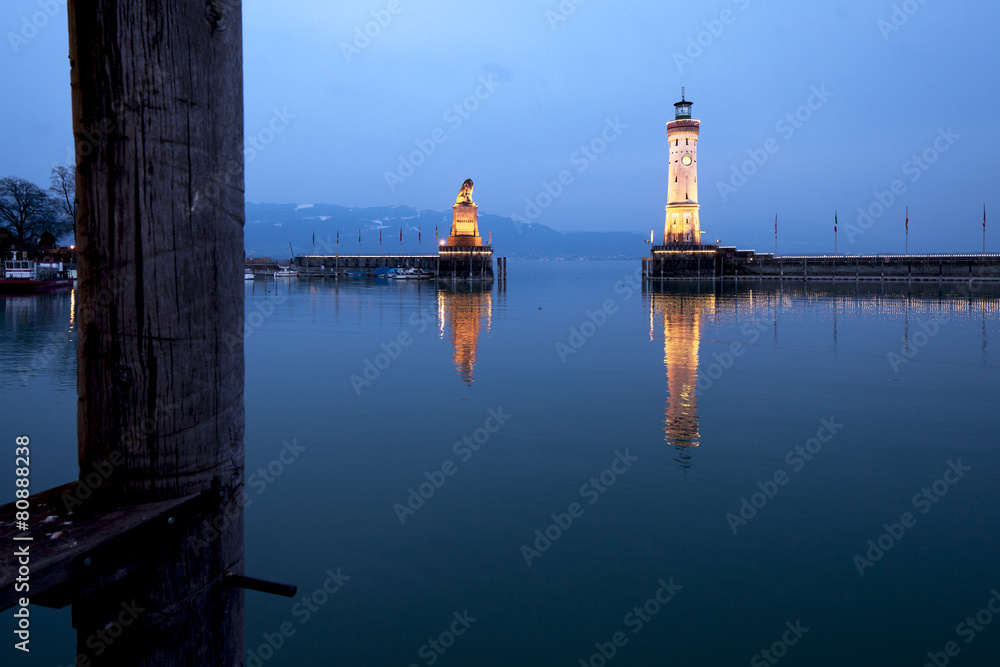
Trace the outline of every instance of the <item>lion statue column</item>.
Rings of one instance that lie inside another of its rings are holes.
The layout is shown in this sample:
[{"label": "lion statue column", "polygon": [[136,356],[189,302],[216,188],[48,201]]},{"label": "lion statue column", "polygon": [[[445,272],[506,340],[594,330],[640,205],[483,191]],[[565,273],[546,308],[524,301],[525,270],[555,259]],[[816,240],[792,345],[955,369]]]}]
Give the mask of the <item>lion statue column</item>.
[{"label": "lion statue column", "polygon": [[473,183],[472,179],[466,179],[463,184],[453,207],[453,224],[447,245],[451,247],[460,246],[482,246],[481,239],[478,230],[478,207],[472,200]]}]

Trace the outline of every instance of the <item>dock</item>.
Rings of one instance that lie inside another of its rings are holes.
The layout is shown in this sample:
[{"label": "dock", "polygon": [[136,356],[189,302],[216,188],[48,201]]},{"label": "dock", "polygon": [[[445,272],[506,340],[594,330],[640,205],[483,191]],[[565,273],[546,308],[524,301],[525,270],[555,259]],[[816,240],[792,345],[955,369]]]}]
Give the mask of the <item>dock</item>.
[{"label": "dock", "polygon": [[1000,282],[1000,254],[909,254],[797,256],[776,256],[772,253],[758,253],[753,250],[740,250],[729,246],[677,244],[653,246],[651,256],[642,260],[642,274],[646,280],[745,278],[766,279],[881,281],[917,281],[946,282],[983,280]]},{"label": "dock", "polygon": [[465,248],[442,248],[439,254],[397,255],[315,255],[297,256],[291,262],[301,278],[345,277],[351,274],[373,274],[378,268],[420,268],[431,272],[438,278],[448,278],[466,280],[492,280],[496,276],[503,280],[506,274],[506,257],[496,257],[497,267],[494,271],[491,245]]}]

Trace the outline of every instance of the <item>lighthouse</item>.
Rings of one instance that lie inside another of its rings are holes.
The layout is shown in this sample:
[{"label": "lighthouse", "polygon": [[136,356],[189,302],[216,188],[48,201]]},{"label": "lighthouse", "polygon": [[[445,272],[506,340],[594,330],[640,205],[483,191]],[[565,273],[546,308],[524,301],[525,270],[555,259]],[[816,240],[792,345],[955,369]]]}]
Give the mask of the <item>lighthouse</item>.
[{"label": "lighthouse", "polygon": [[700,245],[701,239],[697,185],[697,144],[699,135],[700,121],[691,118],[691,102],[685,99],[684,89],[682,87],[682,99],[675,104],[675,119],[667,123],[667,134],[669,146],[668,191],[664,232],[664,245],[687,244]]}]

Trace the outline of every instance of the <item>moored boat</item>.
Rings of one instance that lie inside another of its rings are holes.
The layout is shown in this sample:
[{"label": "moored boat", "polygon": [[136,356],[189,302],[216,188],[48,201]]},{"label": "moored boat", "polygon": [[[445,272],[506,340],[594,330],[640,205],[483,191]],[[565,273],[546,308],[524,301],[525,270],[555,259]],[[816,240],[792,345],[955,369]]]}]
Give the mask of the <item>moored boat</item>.
[{"label": "moored boat", "polygon": [[0,285],[0,294],[29,294],[73,287],[73,279],[68,277],[68,273],[62,262],[38,262],[25,258],[19,259],[15,258],[4,262],[4,268]]},{"label": "moored boat", "polygon": [[420,268],[411,267],[403,269],[397,269],[393,276],[395,279],[429,279],[434,277],[433,272]]}]

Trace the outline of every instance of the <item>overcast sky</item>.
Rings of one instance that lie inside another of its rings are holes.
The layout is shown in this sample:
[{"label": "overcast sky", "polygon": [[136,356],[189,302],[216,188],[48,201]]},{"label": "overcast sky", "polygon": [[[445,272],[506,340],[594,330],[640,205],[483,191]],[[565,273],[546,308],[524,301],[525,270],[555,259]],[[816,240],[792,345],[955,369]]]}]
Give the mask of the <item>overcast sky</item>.
[{"label": "overcast sky", "polygon": [[[992,204],[989,249],[1000,252],[1000,97],[999,3],[982,0],[878,0],[821,2],[742,0],[615,2],[606,0],[515,0],[493,3],[398,0],[248,2],[244,3],[245,134],[249,145],[245,195],[250,202],[331,203],[352,206],[399,204],[434,210],[449,209],[465,177],[476,181],[474,197],[482,212],[533,219],[559,230],[624,230],[662,235],[667,178],[666,126],[683,85],[701,126],[699,177],[702,227],[711,241],[772,250],[774,215],[779,215],[779,250],[786,252],[832,251],[834,211],[839,211],[841,252],[902,251],[905,208],[910,207],[910,251],[980,251],[983,203]],[[46,185],[51,164],[66,161],[72,144],[65,2],[5,0],[0,7],[0,175],[18,175]],[[859,207],[876,214],[859,222]]]}]

